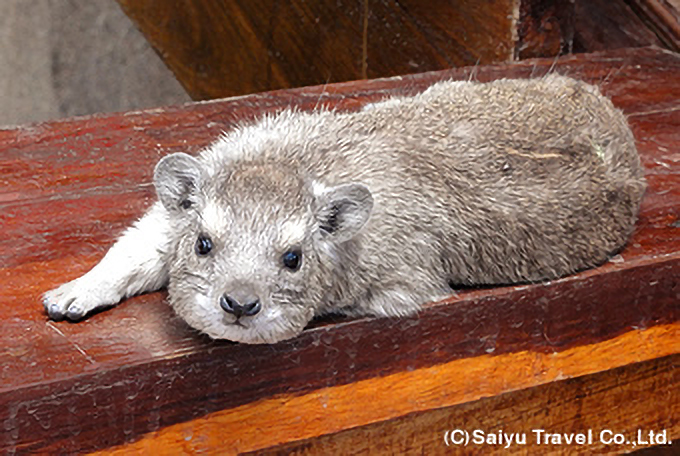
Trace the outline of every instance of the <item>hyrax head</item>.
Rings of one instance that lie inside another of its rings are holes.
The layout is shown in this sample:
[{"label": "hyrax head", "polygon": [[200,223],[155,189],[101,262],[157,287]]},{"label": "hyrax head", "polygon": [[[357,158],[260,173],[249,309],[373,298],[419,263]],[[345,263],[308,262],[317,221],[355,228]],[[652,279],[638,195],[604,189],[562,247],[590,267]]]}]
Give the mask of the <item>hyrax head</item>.
[{"label": "hyrax head", "polygon": [[169,214],[174,242],[170,256],[170,301],[177,313],[190,325],[214,338],[251,343],[271,343],[293,337],[300,333],[322,305],[335,272],[344,267],[342,245],[354,238],[369,218],[374,202],[366,186],[354,183],[328,187],[299,175],[296,171],[274,163],[249,161],[232,163],[229,168],[211,171],[197,159],[182,153],[166,156],[155,168],[154,183],[160,200]]}]

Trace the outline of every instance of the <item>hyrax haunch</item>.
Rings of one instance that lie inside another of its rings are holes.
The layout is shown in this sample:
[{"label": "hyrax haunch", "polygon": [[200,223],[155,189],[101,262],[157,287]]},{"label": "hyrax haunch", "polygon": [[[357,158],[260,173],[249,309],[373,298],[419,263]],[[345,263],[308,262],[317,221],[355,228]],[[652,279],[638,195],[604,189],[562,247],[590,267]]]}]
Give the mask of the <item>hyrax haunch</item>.
[{"label": "hyrax haunch", "polygon": [[188,324],[212,337],[251,343],[270,343],[297,336],[314,316],[326,313],[399,317],[415,313],[423,303],[446,296],[454,287],[548,280],[601,264],[624,245],[633,228],[645,185],[632,134],[622,113],[593,86],[557,75],[531,80],[503,80],[487,83],[441,81],[417,96],[390,98],[353,113],[285,111],[230,131],[195,158],[181,153],[166,156],[157,164],[153,178],[159,201],[113,245],[104,258],[87,274],[45,294],[44,304],[50,318],[78,320],[93,310],[112,305],[126,297],[169,285],[169,303]]}]

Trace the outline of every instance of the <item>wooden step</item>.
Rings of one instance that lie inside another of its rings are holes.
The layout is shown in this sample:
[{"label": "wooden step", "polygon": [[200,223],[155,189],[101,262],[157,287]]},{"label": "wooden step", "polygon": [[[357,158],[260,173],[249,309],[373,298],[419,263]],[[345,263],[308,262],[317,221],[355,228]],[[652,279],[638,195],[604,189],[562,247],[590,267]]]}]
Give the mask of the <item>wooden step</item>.
[{"label": "wooden step", "polygon": [[[680,97],[680,56],[657,48],[637,48],[503,65],[466,68],[409,76],[279,91],[225,100],[119,114],[91,116],[0,130],[0,302],[2,331],[0,346],[0,452],[97,452],[121,454],[264,451],[309,453],[396,452],[448,453],[444,434],[452,429],[526,432],[530,438],[537,425],[549,432],[628,432],[639,427],[680,439]],[[136,297],[78,324],[50,322],[43,311],[40,294],[85,272],[100,259],[118,235],[154,201],[150,175],[159,156],[178,151],[195,153],[238,122],[292,105],[309,110],[320,104],[348,111],[392,94],[414,93],[443,78],[489,80],[505,77],[536,77],[553,70],[597,84],[627,114],[637,140],[649,185],[636,230],[626,249],[602,267],[549,283],[462,291],[446,301],[429,304],[417,317],[399,319],[331,319],[315,322],[296,339],[273,345],[254,346],[211,340],[197,334],[171,313],[164,291]],[[549,446],[555,452],[631,451],[634,447],[597,442],[586,446]],[[481,451],[501,450],[485,445]]]}]

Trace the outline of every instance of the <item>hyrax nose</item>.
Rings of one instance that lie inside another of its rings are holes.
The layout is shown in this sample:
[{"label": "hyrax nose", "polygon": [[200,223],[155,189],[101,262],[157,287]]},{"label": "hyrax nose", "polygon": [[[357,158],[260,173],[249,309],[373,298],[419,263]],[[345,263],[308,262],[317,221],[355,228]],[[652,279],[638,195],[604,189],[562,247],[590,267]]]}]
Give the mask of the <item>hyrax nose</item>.
[{"label": "hyrax nose", "polygon": [[220,305],[222,309],[228,313],[235,315],[238,318],[242,316],[252,316],[258,313],[261,309],[261,305],[258,298],[251,298],[243,300],[246,304],[243,304],[233,297],[226,294],[220,297]]}]

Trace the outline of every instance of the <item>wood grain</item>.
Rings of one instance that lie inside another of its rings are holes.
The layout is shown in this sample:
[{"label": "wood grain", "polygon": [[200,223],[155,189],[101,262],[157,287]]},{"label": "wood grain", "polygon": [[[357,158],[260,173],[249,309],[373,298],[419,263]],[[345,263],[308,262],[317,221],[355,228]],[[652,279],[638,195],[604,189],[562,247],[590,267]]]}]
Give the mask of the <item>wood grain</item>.
[{"label": "wood grain", "polygon": [[[680,138],[680,56],[652,48],[645,48],[503,65],[468,68],[396,78],[272,92],[221,101],[113,115],[101,115],[0,130],[0,305],[3,329],[0,346],[0,452],[76,452],[133,449],[138,445],[175,445],[172,439],[207,451],[218,436],[231,437],[234,449],[255,450],[367,425],[533,387],[564,378],[588,375],[677,353],[680,306],[680,158],[677,151]],[[539,76],[552,69],[598,84],[628,116],[637,140],[649,184],[636,232],[620,256],[599,268],[545,284],[466,290],[443,302],[429,304],[417,317],[402,319],[318,320],[297,339],[270,346],[251,346],[209,340],[194,333],[168,309],[163,291],[138,297],[78,324],[48,322],[39,300],[43,292],[86,271],[97,262],[119,233],[145,210],[154,200],[149,178],[159,156],[175,151],[196,152],[237,123],[292,105],[309,110],[320,104],[347,111],[392,94],[416,93],[437,80]],[[397,403],[375,393],[402,390],[414,401]],[[287,416],[291,426],[271,434],[267,442],[256,429],[276,429]],[[326,392],[334,397],[338,412],[322,407]],[[296,419],[317,416],[309,434]],[[669,391],[666,376],[658,382],[659,391]],[[668,407],[679,407],[675,395]]]},{"label": "wood grain", "polygon": [[680,3],[676,0],[627,0],[627,2],[638,15],[645,21],[646,25],[658,35],[665,46],[675,51],[680,51]]},{"label": "wood grain", "polygon": [[[675,355],[567,380],[553,382],[537,387],[485,398],[464,404],[418,413],[413,413],[394,420],[384,421],[357,428],[255,452],[262,455],[273,454],[311,455],[338,454],[422,454],[433,455],[459,453],[508,454],[619,454],[638,449],[648,443],[650,430],[671,440],[680,436],[680,407],[668,407],[680,403],[680,355]],[[468,445],[445,442],[445,433],[457,430],[472,432],[481,430],[486,438],[502,435],[525,435],[519,442],[500,441],[495,444],[479,443],[471,439]],[[584,444],[566,443],[566,438],[561,436],[559,445],[544,436],[547,432],[565,434],[584,434]],[[609,443],[613,433],[625,435],[626,442],[622,444]],[[673,448],[668,444],[661,444],[658,449]]]},{"label": "wood grain", "polygon": [[123,10],[144,34],[191,96],[197,100],[210,99],[277,89],[362,79],[394,76],[470,65],[602,50],[665,44],[650,27],[659,33],[659,13],[672,10],[656,5],[664,2],[643,0],[627,1],[592,0],[587,2],[532,0],[430,1],[408,0],[325,0],[321,1],[229,0],[117,0]]},{"label": "wood grain", "polygon": [[471,2],[425,2],[414,0],[319,0],[315,1],[233,0],[179,0],[172,2],[161,0],[117,0],[122,8],[147,38],[194,100],[217,98],[276,89],[389,76],[444,69],[450,67],[512,60],[515,45],[512,29],[515,7],[519,0],[482,0]]},{"label": "wood grain", "polygon": [[[461,425],[470,423],[493,432],[496,426],[512,432],[528,432],[553,425],[555,432],[564,425],[559,416],[571,406],[567,400],[546,413],[557,415],[549,419],[539,415],[525,421],[518,416],[522,407],[509,407],[505,416],[489,415],[489,407],[474,401],[496,395],[499,390],[510,392],[599,371],[601,358],[607,358],[612,369],[629,363],[631,350],[642,359],[652,359],[680,352],[680,324],[653,327],[646,331],[634,331],[604,342],[550,353],[520,352],[503,355],[484,355],[338,386],[323,388],[301,396],[286,394],[209,415],[187,423],[170,426],[132,444],[101,452],[101,454],[146,454],[154,448],[183,448],[183,452],[194,453],[209,448],[218,448],[228,453],[241,453],[270,447],[280,442],[308,439],[353,428],[358,423],[390,422],[386,427],[398,427],[401,420],[389,420],[457,404],[468,403],[458,410],[476,409],[468,419],[460,421]],[[594,410],[581,409],[582,416],[567,422],[573,433],[610,425],[619,432],[630,429],[625,426],[658,426],[658,430],[667,429],[669,438],[680,435],[680,408],[663,405],[680,403],[680,371],[680,354],[663,362],[661,368],[652,363],[652,372],[658,369],[663,376],[647,378],[649,367],[632,375],[644,385],[634,398],[635,386],[615,372],[604,375],[608,390],[618,382],[628,397],[630,413],[611,409],[617,395],[605,393],[597,388],[597,394],[583,396],[595,403]],[[547,405],[548,399],[560,403],[560,394],[574,396],[573,383],[595,387],[587,378],[550,388],[545,392],[500,395],[495,402],[507,400],[526,406],[522,397],[528,394]],[[315,454],[336,454],[361,453],[361,448],[353,449],[366,429],[345,434],[335,446],[331,437],[315,441],[313,446]],[[372,442],[364,440],[368,452],[379,442],[396,453],[420,431],[414,425],[402,435],[387,433],[391,438]],[[446,452],[441,424],[440,431],[425,437],[430,444]],[[618,447],[593,443],[586,450],[607,448],[610,452]],[[225,433],[224,429],[239,429],[236,436]],[[302,442],[296,447],[307,450],[308,442]],[[242,422],[258,424],[242,427]],[[646,407],[636,406],[642,401]],[[410,448],[419,453],[421,448]]]}]

